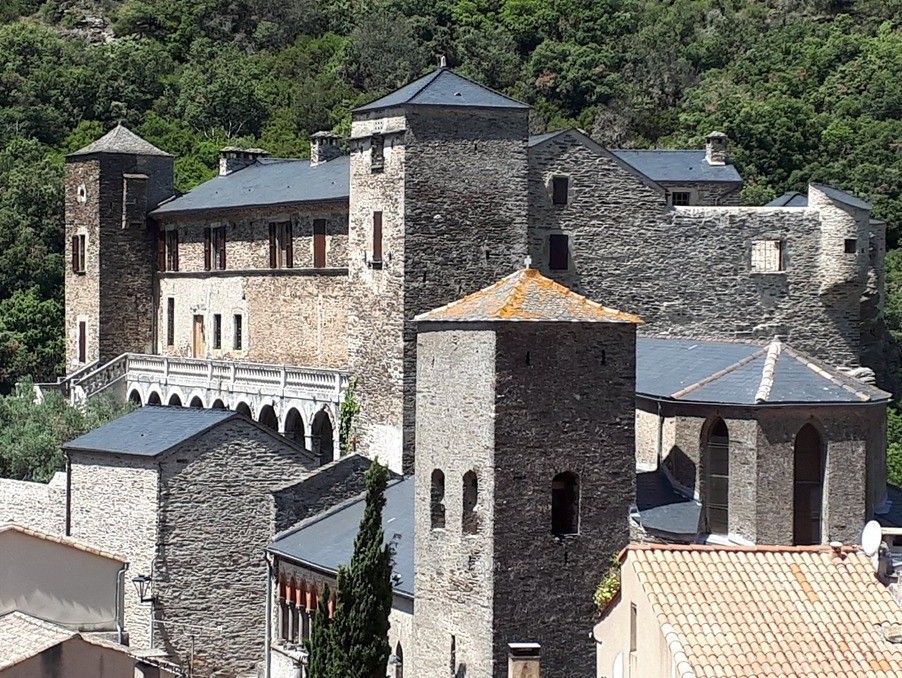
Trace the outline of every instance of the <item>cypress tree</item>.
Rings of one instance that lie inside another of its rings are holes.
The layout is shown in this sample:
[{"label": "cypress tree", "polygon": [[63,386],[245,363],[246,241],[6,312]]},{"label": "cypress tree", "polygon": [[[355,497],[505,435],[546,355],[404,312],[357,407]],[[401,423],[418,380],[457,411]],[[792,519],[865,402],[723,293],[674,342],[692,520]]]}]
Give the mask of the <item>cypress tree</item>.
[{"label": "cypress tree", "polygon": [[329,616],[328,605],[331,593],[327,582],[318,600],[317,610],[314,615],[310,638],[305,643],[308,654],[307,670],[309,678],[330,678],[335,675],[332,668],[335,654],[333,644],[332,621]]},{"label": "cypress tree", "polygon": [[391,546],[385,543],[382,516],[385,500],[384,494],[388,480],[388,469],[375,461],[366,474],[366,505],[355,542],[354,551],[349,567],[339,569],[337,605],[332,627],[335,652],[333,659],[333,675],[337,678],[385,678],[390,652],[388,640],[389,616],[392,604],[392,585],[391,581],[393,556]]}]

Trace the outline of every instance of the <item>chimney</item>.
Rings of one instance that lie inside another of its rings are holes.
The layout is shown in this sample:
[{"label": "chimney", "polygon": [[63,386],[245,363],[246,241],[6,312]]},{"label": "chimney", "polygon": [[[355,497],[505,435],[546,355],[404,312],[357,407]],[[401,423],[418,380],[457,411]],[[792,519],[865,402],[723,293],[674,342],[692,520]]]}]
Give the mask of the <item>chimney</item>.
[{"label": "chimney", "polygon": [[508,645],[509,651],[509,655],[508,678],[540,678],[540,645],[537,643],[511,643]]},{"label": "chimney", "polygon": [[269,153],[262,149],[242,149],[235,147],[225,147],[220,152],[220,176],[225,176],[251,165],[261,158],[267,157]]},{"label": "chimney", "polygon": [[723,166],[727,164],[727,156],[728,136],[721,132],[711,132],[706,138],[706,161],[709,165],[716,166]]},{"label": "chimney", "polygon": [[341,155],[341,151],[340,144],[341,138],[332,132],[328,131],[321,131],[313,134],[310,138],[311,151],[310,158],[310,162],[311,166],[316,166],[327,162]]}]

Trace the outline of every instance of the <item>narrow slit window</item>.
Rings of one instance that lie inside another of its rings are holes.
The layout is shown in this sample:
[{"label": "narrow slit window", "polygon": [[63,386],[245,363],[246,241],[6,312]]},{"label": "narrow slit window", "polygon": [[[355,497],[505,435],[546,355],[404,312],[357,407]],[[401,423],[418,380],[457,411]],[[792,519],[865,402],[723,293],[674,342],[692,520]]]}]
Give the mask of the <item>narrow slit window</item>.
[{"label": "narrow slit window", "polygon": [[213,314],[213,348],[218,350],[222,348],[222,318],[221,314]]},{"label": "narrow slit window", "polygon": [[175,332],[175,300],[172,296],[167,299],[167,346],[174,346]]},{"label": "narrow slit window", "polygon": [[233,350],[242,350],[243,346],[243,316],[239,314],[235,314],[233,318]]},{"label": "narrow slit window", "polygon": [[446,520],[444,499],[445,491],[445,477],[443,472],[438,469],[434,469],[431,475],[431,529],[438,529],[445,528]]},{"label": "narrow slit window", "polygon": [[569,236],[562,234],[551,234],[549,237],[549,270],[567,270],[569,267]]},{"label": "narrow slit window", "polygon": [[381,172],[384,168],[384,137],[380,135],[374,135],[371,139],[371,168],[373,172]]},{"label": "narrow slit window", "polygon": [[383,254],[383,211],[374,211],[373,216],[372,245],[372,262],[381,262]]},{"label": "narrow slit window", "polygon": [[72,236],[71,249],[72,247],[71,258],[71,264],[73,272],[80,273],[84,273],[86,266],[86,235],[78,235]]},{"label": "narrow slit window", "polygon": [[568,204],[569,178],[565,176],[556,176],[552,178],[552,203],[555,205],[564,205]]},{"label": "narrow slit window", "polygon": [[751,270],[758,273],[779,272],[784,270],[783,251],[783,242],[779,240],[763,240],[753,242],[751,256]]},{"label": "narrow slit window", "polygon": [[463,501],[462,524],[462,530],[464,534],[476,534],[478,530],[478,479],[476,473],[471,470],[464,474],[463,479]]},{"label": "narrow slit window", "polygon": [[166,270],[176,272],[179,270],[179,239],[177,230],[166,231]]},{"label": "narrow slit window", "polygon": [[83,321],[78,323],[78,363],[87,363],[87,323]]},{"label": "narrow slit window", "polygon": [[326,249],[327,243],[326,237],[327,235],[326,220],[320,219],[316,219],[313,223],[313,230],[314,268],[322,268],[326,267],[327,261],[327,253]]}]

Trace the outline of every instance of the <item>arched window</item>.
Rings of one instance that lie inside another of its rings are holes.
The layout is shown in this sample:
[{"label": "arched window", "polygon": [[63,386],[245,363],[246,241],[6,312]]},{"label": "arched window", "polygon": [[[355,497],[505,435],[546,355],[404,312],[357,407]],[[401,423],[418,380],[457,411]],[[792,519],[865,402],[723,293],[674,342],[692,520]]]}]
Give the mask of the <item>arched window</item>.
[{"label": "arched window", "polygon": [[334,435],[332,423],[328,413],[324,410],[321,410],[316,413],[311,423],[311,443],[312,451],[318,455],[320,460],[320,464],[325,464],[334,460],[334,444],[333,435]]},{"label": "arched window", "polygon": [[396,646],[395,653],[395,678],[403,678],[403,650],[400,642],[398,642]]},{"label": "arched window", "polygon": [[132,390],[129,396],[129,402],[140,407],[142,404],[140,393],[136,390]]},{"label": "arched window", "polygon": [[706,514],[709,533],[727,534],[729,530],[729,436],[728,429],[723,419],[718,418],[713,423],[709,431],[706,447],[707,456],[706,465]]},{"label": "arched window", "polygon": [[475,472],[471,470],[464,474],[463,479],[463,498],[462,531],[466,534],[475,534],[478,530],[478,510],[477,506],[478,500],[478,480]]},{"label": "arched window", "polygon": [[278,419],[274,411],[274,408],[270,405],[264,405],[259,412],[258,421],[259,423],[277,432],[279,427]]},{"label": "arched window", "polygon": [[822,539],[822,522],[824,458],[821,436],[813,425],[807,423],[797,434],[794,446],[793,536],[793,545],[820,544]]},{"label": "arched window", "polygon": [[445,477],[443,472],[438,469],[434,469],[431,475],[431,529],[446,528],[444,497],[445,493]]},{"label": "arched window", "polygon": [[563,472],[556,475],[552,481],[552,532],[556,535],[573,535],[579,533],[580,492],[578,475],[572,472]]}]

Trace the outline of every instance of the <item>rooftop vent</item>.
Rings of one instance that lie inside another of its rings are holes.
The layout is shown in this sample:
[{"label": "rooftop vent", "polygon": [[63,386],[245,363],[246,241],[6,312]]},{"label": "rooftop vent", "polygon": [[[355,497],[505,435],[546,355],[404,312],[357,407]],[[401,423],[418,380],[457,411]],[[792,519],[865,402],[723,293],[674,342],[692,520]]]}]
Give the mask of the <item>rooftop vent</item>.
[{"label": "rooftop vent", "polygon": [[723,166],[727,164],[727,150],[729,138],[725,133],[715,131],[707,135],[706,142],[706,161],[709,165],[716,166]]},{"label": "rooftop vent", "polygon": [[316,166],[327,162],[341,155],[341,138],[332,132],[328,131],[319,131],[310,136],[311,154],[311,166]]},{"label": "rooftop vent", "polygon": [[270,154],[262,149],[243,149],[236,147],[225,147],[220,152],[220,176],[225,176],[253,164],[262,158],[266,157]]}]

